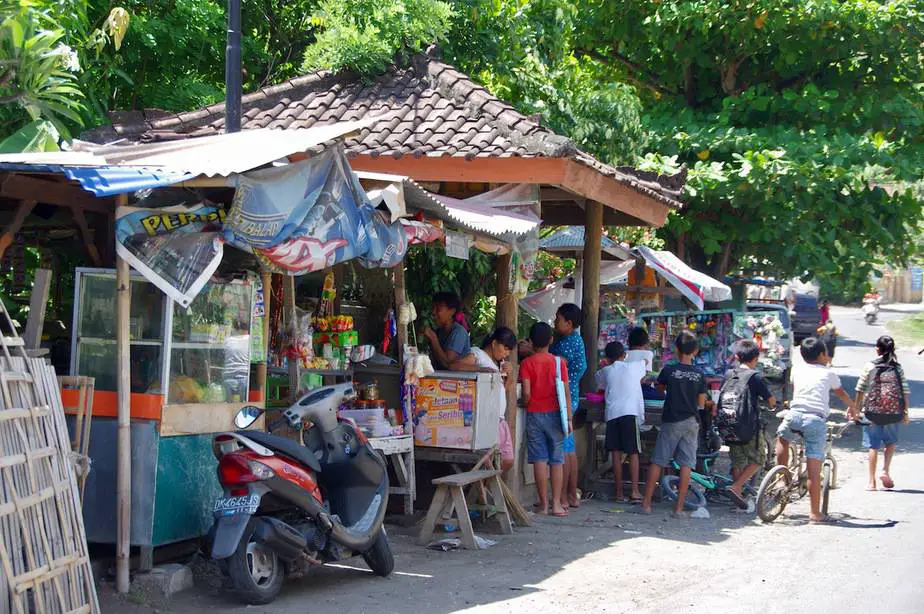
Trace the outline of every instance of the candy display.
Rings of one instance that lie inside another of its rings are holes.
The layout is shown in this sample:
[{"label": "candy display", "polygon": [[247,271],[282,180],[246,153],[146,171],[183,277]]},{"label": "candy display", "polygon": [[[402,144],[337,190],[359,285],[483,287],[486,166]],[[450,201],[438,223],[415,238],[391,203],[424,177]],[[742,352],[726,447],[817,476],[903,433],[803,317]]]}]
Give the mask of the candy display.
[{"label": "candy display", "polygon": [[[723,375],[733,360],[734,352],[734,344],[741,336],[735,334],[735,326],[734,311],[722,311],[686,312],[666,312],[643,314],[639,317],[638,325],[644,327],[649,332],[650,348],[654,353],[654,370],[659,370],[665,365],[677,361],[674,340],[682,330],[687,330],[695,334],[699,340],[700,351],[693,363],[702,368],[707,375],[714,376]],[[620,319],[602,322],[598,344],[598,350],[602,359],[604,347],[611,341],[627,342],[629,331],[636,325],[628,320]]]}]

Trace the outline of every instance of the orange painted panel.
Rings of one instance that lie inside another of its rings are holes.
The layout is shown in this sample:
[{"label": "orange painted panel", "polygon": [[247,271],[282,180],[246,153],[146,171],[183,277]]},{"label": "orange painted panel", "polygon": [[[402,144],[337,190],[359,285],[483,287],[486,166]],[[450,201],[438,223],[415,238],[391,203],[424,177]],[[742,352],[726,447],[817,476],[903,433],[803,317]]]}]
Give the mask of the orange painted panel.
[{"label": "orange painted panel", "polygon": [[[130,397],[131,417],[139,419],[160,420],[164,401],[163,395],[140,393],[132,393]],[[118,396],[117,392],[94,390],[93,417],[118,417]],[[68,407],[75,407],[79,401],[79,392],[75,389],[61,389],[63,406]],[[74,413],[72,410],[65,413]]]}]

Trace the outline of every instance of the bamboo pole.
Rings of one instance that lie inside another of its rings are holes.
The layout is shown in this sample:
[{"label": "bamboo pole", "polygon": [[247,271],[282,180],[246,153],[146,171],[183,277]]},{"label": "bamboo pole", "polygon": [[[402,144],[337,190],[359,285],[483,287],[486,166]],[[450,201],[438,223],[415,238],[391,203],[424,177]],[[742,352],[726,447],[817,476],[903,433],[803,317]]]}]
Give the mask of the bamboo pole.
[{"label": "bamboo pole", "polygon": [[[516,332],[518,328],[518,307],[516,297],[510,290],[512,253],[508,252],[497,257],[495,261],[495,270],[497,279],[496,296],[497,294],[495,326],[505,326]],[[516,386],[507,389],[507,404],[505,417],[511,432],[512,440],[516,442],[518,406],[517,408]],[[515,497],[519,494],[520,486],[520,457],[515,449],[514,464],[504,477]],[[516,378],[518,353],[514,350],[508,359],[513,369],[513,377]]]},{"label": "bamboo pole", "polygon": [[583,297],[582,306],[584,317],[582,332],[587,358],[588,368],[582,381],[582,389],[586,390],[593,385],[597,360],[597,343],[599,323],[601,247],[603,224],[603,205],[596,201],[588,200],[585,206],[585,241],[583,259]]},{"label": "bamboo pole", "polygon": [[[130,305],[131,293],[129,264],[118,255],[116,259],[117,269],[116,279],[117,297],[116,314],[117,322],[116,333],[118,385],[117,383],[118,398],[117,491],[117,527],[116,586],[118,592],[125,595],[129,590],[131,495],[131,444],[130,421]],[[127,195],[119,195],[117,201],[118,207],[127,204]]]},{"label": "bamboo pole", "polygon": [[270,342],[270,331],[272,299],[272,273],[268,272],[262,272],[262,278],[264,309],[263,332],[264,348],[264,363],[257,365],[257,375],[259,388],[263,399],[263,407],[266,408],[268,403],[268,393],[267,376]]}]

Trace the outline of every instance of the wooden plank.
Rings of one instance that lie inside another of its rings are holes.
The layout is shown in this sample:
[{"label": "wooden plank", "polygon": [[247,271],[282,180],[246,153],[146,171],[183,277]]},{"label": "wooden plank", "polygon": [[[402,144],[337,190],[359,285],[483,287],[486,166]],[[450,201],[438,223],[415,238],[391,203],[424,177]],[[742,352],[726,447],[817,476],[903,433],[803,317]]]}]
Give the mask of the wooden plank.
[{"label": "wooden plank", "polygon": [[[160,436],[165,437],[212,433],[235,430],[233,419],[239,410],[250,403],[240,402],[238,403],[191,404],[168,404],[163,407],[162,418],[160,425]],[[264,430],[265,416],[261,416],[252,428],[254,430]]]},{"label": "wooden plank", "polygon": [[403,262],[394,268],[393,268],[396,318],[398,321],[397,329],[398,355],[398,361],[399,365],[404,365],[404,349],[408,342],[408,324],[402,324],[399,317],[402,309],[408,302],[406,291],[406,276]]},{"label": "wooden plank", "polygon": [[597,364],[597,341],[599,325],[600,290],[600,276],[603,205],[596,201],[588,201],[585,212],[585,242],[583,254],[583,288],[582,305],[584,320],[581,330],[587,356],[587,370],[582,381],[582,390],[591,390],[594,385],[595,369],[591,367]]},{"label": "wooden plank", "polygon": [[627,214],[651,226],[660,227],[666,222],[667,215],[671,208],[666,204],[619,182],[615,179],[605,175],[592,168],[577,162],[568,160],[561,186],[568,190],[579,193],[590,200],[605,204],[608,207]]},{"label": "wooden plank", "polygon": [[22,200],[17,207],[13,219],[5,229],[0,237],[0,259],[2,259],[6,249],[10,246],[21,228],[24,222],[38,202],[32,198],[27,200]]},{"label": "wooden plank", "polygon": [[498,470],[478,470],[476,471],[471,471],[438,478],[432,480],[432,484],[437,485],[443,485],[464,486],[487,479],[500,474]]},{"label": "wooden plank", "polygon": [[103,267],[103,262],[88,225],[83,210],[74,206],[72,213],[80,231],[84,246],[94,266],[99,267]]},{"label": "wooden plank", "polygon": [[449,486],[441,485],[437,489],[431,502],[428,512],[417,539],[418,545],[427,545],[432,537],[435,529],[436,523],[440,517],[449,499]]},{"label": "wooden plank", "polygon": [[[296,318],[295,287],[294,277],[288,275],[283,278],[284,290],[284,318],[281,320],[288,326],[295,322]],[[299,365],[299,361],[295,360],[289,360],[289,402],[294,403],[297,399],[300,380]]]},{"label": "wooden plank", "polygon": [[47,269],[36,269],[34,276],[34,281],[30,299],[29,313],[25,332],[23,336],[24,344],[27,349],[38,349],[40,345],[52,276],[52,271]]},{"label": "wooden plank", "polygon": [[461,534],[461,541],[464,548],[471,549],[478,549],[471,520],[464,495],[461,487],[449,487],[451,491],[454,509]]},{"label": "wooden plank", "polygon": [[500,525],[501,533],[509,535],[513,533],[513,529],[510,516],[506,504],[505,496],[502,487],[502,483],[498,475],[489,480],[489,486],[494,504],[498,509],[496,516]]},{"label": "wooden plank", "polygon": [[[127,594],[130,588],[129,567],[130,563],[131,481],[131,468],[130,395],[131,391],[130,332],[130,307],[131,293],[129,264],[117,255],[116,290],[117,300],[116,309],[117,383],[118,404],[117,425],[117,474],[116,495],[117,499],[116,536],[116,589],[121,594]],[[119,196],[120,205],[127,203],[127,197]]]}]

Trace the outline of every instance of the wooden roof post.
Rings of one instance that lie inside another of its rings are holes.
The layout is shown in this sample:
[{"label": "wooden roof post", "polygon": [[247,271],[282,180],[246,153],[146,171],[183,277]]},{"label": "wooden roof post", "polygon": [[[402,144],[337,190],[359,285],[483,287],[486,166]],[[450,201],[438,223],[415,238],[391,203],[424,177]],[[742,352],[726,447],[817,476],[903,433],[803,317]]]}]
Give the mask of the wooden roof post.
[{"label": "wooden roof post", "polygon": [[586,390],[593,385],[597,363],[597,342],[599,326],[600,288],[600,272],[603,223],[603,206],[600,202],[588,200],[585,206],[585,239],[583,259],[583,304],[584,322],[582,328],[582,334],[586,350],[588,367],[582,382],[582,388]]},{"label": "wooden roof post", "polygon": [[[512,273],[511,269],[512,251],[499,256],[495,260],[495,268],[497,280],[496,295],[496,314],[495,327],[506,326],[516,333],[518,329],[518,306],[516,297],[510,290]],[[511,438],[515,443],[517,428],[517,409],[516,386],[512,386],[507,392],[507,403],[505,417],[511,432]],[[515,497],[519,495],[520,485],[520,459],[515,449],[514,464],[504,477]],[[514,378],[517,373],[517,353],[515,349],[508,359],[513,368]]]},{"label": "wooden roof post", "polygon": [[267,374],[269,358],[271,310],[272,302],[272,272],[263,271],[261,274],[261,282],[263,290],[264,318],[263,316],[263,347],[264,361],[257,365],[256,373],[257,387],[260,392],[262,399],[263,407],[266,408],[268,403],[268,395]]},{"label": "wooden roof post", "polygon": [[[129,265],[121,256],[117,256],[116,287],[117,302],[116,306],[117,386],[118,409],[117,416],[117,524],[116,589],[121,594],[126,594],[130,587],[129,569],[130,561],[131,482],[130,386],[130,304],[131,294]],[[127,202],[127,195],[118,195],[117,206],[125,206]]]}]

